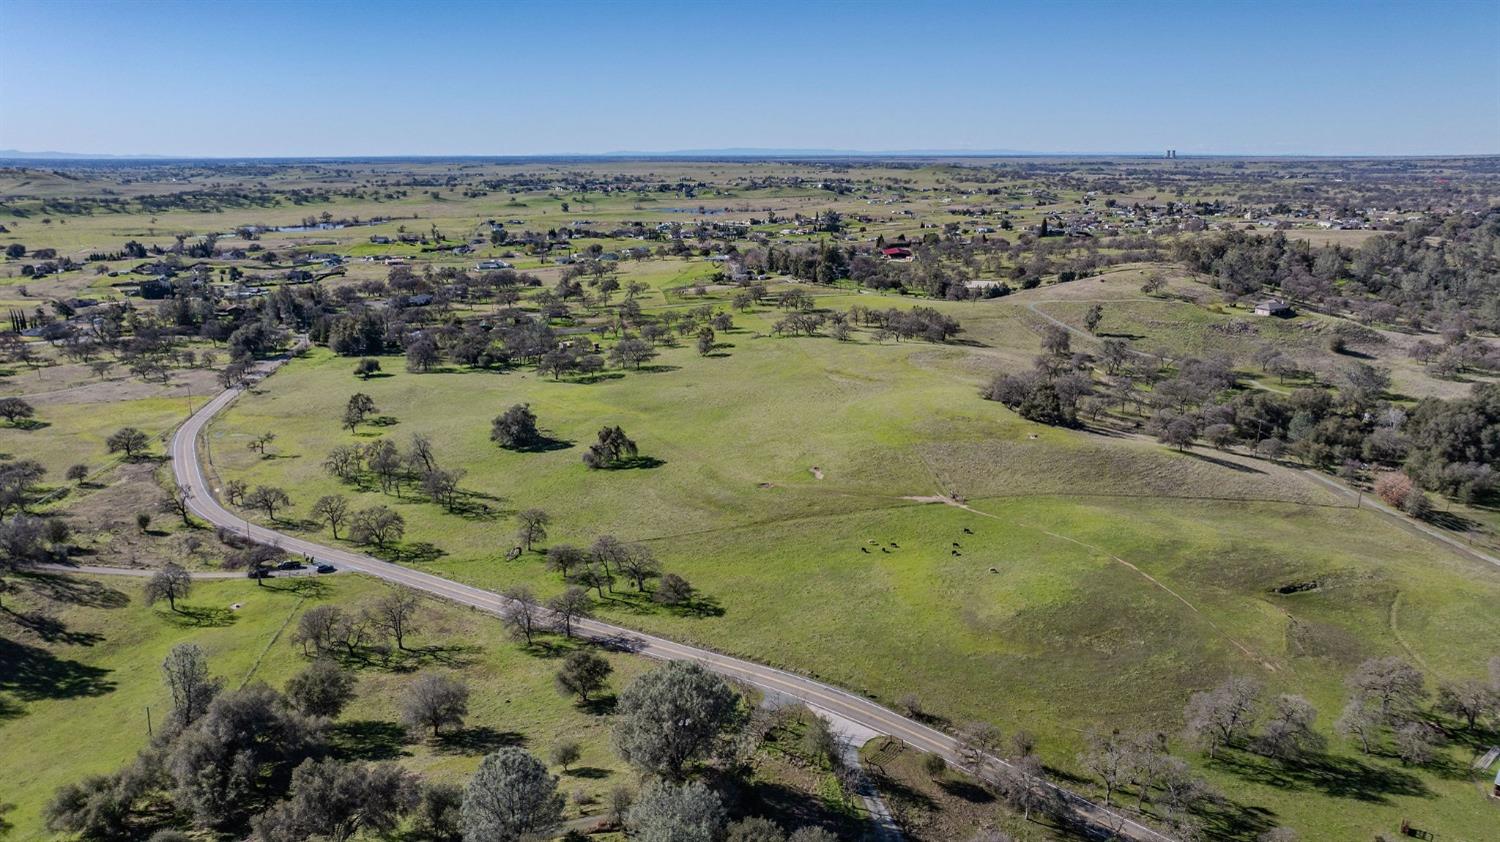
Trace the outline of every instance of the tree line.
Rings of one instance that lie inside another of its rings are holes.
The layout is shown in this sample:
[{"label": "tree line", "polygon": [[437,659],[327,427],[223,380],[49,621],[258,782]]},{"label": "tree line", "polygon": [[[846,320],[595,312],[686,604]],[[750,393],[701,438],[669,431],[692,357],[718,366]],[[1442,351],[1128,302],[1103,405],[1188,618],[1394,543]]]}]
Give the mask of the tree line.
[{"label": "tree line", "polygon": [[[394,762],[353,760],[331,739],[336,721],[358,694],[358,679],[344,655],[361,628],[402,646],[421,627],[421,602],[413,593],[396,588],[350,611],[323,604],[301,614],[293,640],[309,662],[279,690],[259,682],[228,690],[196,643],[177,644],[162,663],[162,677],[171,699],[169,715],[135,759],[113,773],[91,776],[59,788],[44,810],[49,829],[101,840],[150,839],[165,842],[189,838],[176,827],[247,836],[259,842],[297,842],[310,838],[342,839],[401,830],[405,838],[438,842],[549,838],[560,830],[566,801],[549,763],[523,748],[507,747],[490,752],[463,785],[425,780]],[[642,778],[638,789],[618,785],[610,793],[598,830],[627,829],[632,838],[657,842],[830,842],[837,837],[814,824],[786,833],[776,821],[753,815],[731,822],[742,782],[751,772],[751,758],[767,732],[766,716],[724,680],[693,663],[673,662],[646,672],[622,688],[609,715],[611,746]],[[467,721],[473,690],[458,673],[424,670],[405,683],[395,704],[409,740],[444,741]],[[586,646],[570,652],[556,672],[558,691],[584,704],[605,690],[612,670],[609,660]],[[815,738],[804,739],[805,750],[820,763],[841,764],[838,742],[826,724],[809,713]],[[547,759],[564,771],[581,756],[577,742],[565,737],[553,744]]]},{"label": "tree line", "polygon": [[[1213,354],[1170,361],[1164,352],[1140,353],[1120,339],[1106,339],[1095,353],[1073,350],[1069,331],[1051,324],[1042,330],[1042,351],[1030,371],[997,374],[980,395],[1002,403],[1026,419],[1058,426],[1075,426],[1083,415],[1095,420],[1108,411],[1124,412],[1128,407],[1146,418],[1144,429],[1163,443],[1183,450],[1201,441],[1217,448],[1241,447],[1267,459],[1294,458],[1307,465],[1357,478],[1366,472],[1403,471],[1420,488],[1468,503],[1485,502],[1500,493],[1500,384],[1476,382],[1467,398],[1425,398],[1409,409],[1389,398],[1390,372],[1362,362],[1348,362],[1333,375],[1331,388],[1304,385],[1286,394],[1242,387],[1242,377],[1229,354]],[[1269,374],[1286,364],[1284,354],[1269,344],[1255,352],[1255,361]]]}]

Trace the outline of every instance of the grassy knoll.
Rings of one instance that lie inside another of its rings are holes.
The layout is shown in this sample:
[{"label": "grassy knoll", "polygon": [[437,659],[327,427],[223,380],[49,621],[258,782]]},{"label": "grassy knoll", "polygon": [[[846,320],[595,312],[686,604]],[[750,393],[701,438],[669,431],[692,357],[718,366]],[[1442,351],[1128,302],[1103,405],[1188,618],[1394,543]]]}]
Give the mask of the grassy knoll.
[{"label": "grassy knoll", "polygon": [[[407,374],[397,358],[384,361],[392,375],[361,382],[350,374],[352,362],[318,350],[265,383],[262,393],[242,399],[208,433],[215,467],[223,477],[284,486],[303,507],[323,493],[351,493],[362,504],[385,502],[408,514],[409,540],[436,544],[455,557],[487,556],[504,549],[508,512],[539,505],[554,515],[554,539],[584,540],[601,531],[641,538],[899,504],[905,496],[945,493],[992,496],[1005,492],[1006,479],[982,463],[997,450],[1035,448],[1032,473],[1088,467],[1099,447],[1084,447],[1075,435],[1036,427],[976,398],[980,369],[959,350],[916,343],[833,342],[827,339],[773,339],[753,336],[774,313],[739,318],[742,329],[722,335],[719,355],[703,359],[688,347],[669,349],[642,370],[611,371],[600,383],[555,382],[531,372]],[[441,512],[418,495],[400,498],[342,485],[322,469],[322,458],[336,445],[387,436],[403,446],[414,432],[431,437],[439,462],[468,469],[469,506],[455,513]],[[1176,471],[1173,482],[1182,495],[1224,493],[1246,498],[1300,499],[1308,493],[1269,474],[1244,472],[1152,448],[1140,448],[1118,474],[1098,478],[1099,492],[1141,484],[1136,471]],[[550,437],[572,445],[538,453],[503,452],[489,441],[490,419],[514,403],[529,403]],[[621,424],[657,467],[592,473],[583,469],[578,457],[603,424]],[[337,420],[350,393],[366,391],[396,424],[347,432]],[[278,434],[268,459],[245,449],[251,438],[269,430]],[[1045,454],[1055,449],[1073,458],[1047,468]],[[977,459],[942,452],[945,447],[974,449]],[[1068,491],[1061,482],[1046,490]]]},{"label": "grassy knoll", "polygon": [[[1302,692],[1322,710],[1320,728],[1328,734],[1346,695],[1342,680],[1363,658],[1391,654],[1415,660],[1435,679],[1474,676],[1499,641],[1489,627],[1490,606],[1500,594],[1500,577],[1348,510],[1266,504],[1124,500],[1069,501],[1053,499],[971,501],[984,516],[942,505],[903,507],[653,541],[661,555],[719,601],[723,617],[643,613],[624,585],[622,598],[605,602],[616,620],[802,670],[889,701],[917,690],[930,708],[956,721],[976,717],[1039,734],[1048,763],[1070,770],[1087,729],[1178,728],[1186,696],[1232,673],[1256,677],[1278,692]],[[1234,771],[1228,763],[1204,768],[1240,809],[1267,808],[1278,822],[1309,829],[1331,810],[1345,818],[1331,839],[1367,837],[1409,814],[1455,833],[1473,833],[1493,818],[1458,769],[1471,758],[1469,745],[1454,746],[1447,770],[1434,776],[1402,769],[1397,762],[1348,755],[1335,738],[1337,763],[1369,768],[1358,789],[1340,784],[1337,769],[1309,772],[1303,791],[1271,783],[1265,769]],[[454,577],[495,587],[519,579],[559,587],[536,563],[489,561],[434,564]],[[1273,593],[1282,584],[1317,581],[1319,590],[1288,596]],[[859,551],[872,537],[891,553]],[[1394,782],[1387,790],[1378,779],[1388,771]],[[955,539],[964,555],[950,555]]]},{"label": "grassy knoll", "polygon": [[[323,601],[348,607],[379,592],[385,586],[362,577],[342,576],[308,581],[280,580],[265,588],[242,580],[199,582],[179,614],[141,603],[138,581],[117,578],[43,577],[26,580],[0,614],[0,743],[16,750],[0,751],[0,779],[5,780],[18,840],[45,839],[40,812],[56,787],[89,774],[111,772],[145,744],[147,708],[159,726],[170,705],[158,665],[172,645],[191,640],[207,650],[212,669],[231,688],[253,680],[280,686],[306,662],[288,636],[300,611]],[[409,656],[389,667],[358,664],[358,697],[331,730],[335,751],[349,757],[396,760],[431,779],[460,782],[470,774],[484,752],[502,744],[520,744],[543,757],[554,742],[565,737],[582,743],[582,759],[560,783],[565,794],[580,790],[599,797],[626,778],[608,742],[605,721],[559,696],[551,686],[557,659],[528,654],[503,637],[494,619],[438,602],[428,602]],[[401,690],[420,669],[458,670],[471,687],[470,713],[464,730],[448,741],[411,740],[395,725]],[[647,666],[638,659],[612,655],[615,688]],[[570,801],[570,817],[581,809]]]},{"label": "grassy knoll", "polygon": [[[323,493],[394,505],[408,520],[407,546],[429,543],[442,552],[413,552],[430,569],[492,588],[527,582],[548,595],[562,586],[534,554],[506,563],[515,509],[540,505],[553,515],[551,542],[586,543],[601,531],[652,543],[667,569],[685,574],[706,597],[697,611],[670,612],[650,606],[621,581],[604,605],[611,619],[801,670],[889,701],[918,690],[933,711],[954,721],[978,717],[1038,733],[1048,764],[1070,771],[1087,729],[1163,727],[1176,733],[1187,696],[1232,674],[1254,675],[1275,691],[1304,693],[1318,706],[1326,735],[1343,704],[1343,677],[1366,657],[1393,654],[1412,659],[1437,680],[1474,676],[1500,644],[1490,609],[1500,597],[1500,571],[1469,563],[1364,513],[1349,510],[1287,468],[1203,452],[1178,454],[1148,443],[1038,427],[976,397],[977,385],[1000,364],[1035,353],[1023,299],[940,305],[962,318],[970,345],[885,344],[763,337],[775,311],[735,317],[741,329],[721,336],[723,356],[700,357],[690,348],[667,349],[651,366],[589,383],[557,382],[520,372],[405,373],[399,360],[386,360],[388,376],[361,383],[349,373],[352,362],[320,351],[293,363],[231,409],[208,433],[220,476],[285,486],[301,512]],[[1292,772],[1236,752],[1211,765],[1187,751],[1232,803],[1215,826],[1222,835],[1245,838],[1278,822],[1330,839],[1357,839],[1393,829],[1402,816],[1455,838],[1479,838],[1494,816],[1463,772],[1471,747],[1456,742],[1433,771],[1404,769],[1392,759],[1359,757],[1337,740],[1325,762]],[[431,437],[440,463],[467,468],[468,509],[450,514],[415,494],[403,499],[337,484],[319,465],[333,445],[388,435],[401,445],[415,431]],[[551,436],[572,446],[536,453],[502,452],[487,440],[491,416],[528,401]],[[589,473],[577,456],[605,423],[622,425],[659,466]],[[351,435],[337,425],[342,404],[353,391],[367,391],[396,424]],[[266,429],[278,432],[273,459],[249,453],[243,443]],[[896,298],[832,294],[820,303],[891,306]],[[971,510],[904,499],[936,494],[966,497]],[[1276,587],[1316,581],[1317,589],[1284,597]]]},{"label": "grassy knoll", "polygon": [[1304,311],[1291,319],[1257,317],[1251,312],[1255,298],[1235,307],[1217,303],[1217,292],[1175,272],[1167,297],[1147,296],[1138,290],[1145,270],[1128,267],[1069,284],[1042,287],[1017,294],[1014,301],[1081,330],[1087,310],[1095,303],[1103,307],[1104,318],[1097,330],[1100,339],[1113,337],[1131,340],[1135,349],[1151,353],[1160,348],[1172,356],[1230,354],[1242,371],[1259,376],[1267,388],[1282,389],[1306,384],[1296,378],[1283,385],[1273,376],[1262,374],[1252,361],[1257,348],[1271,346],[1298,362],[1300,369],[1317,372],[1325,382],[1335,379],[1338,369],[1360,362],[1390,369],[1393,399],[1417,399],[1429,396],[1453,398],[1468,394],[1475,377],[1440,378],[1407,354],[1410,346],[1423,337],[1415,334],[1369,328],[1360,330],[1369,341],[1352,341],[1344,354],[1331,351],[1328,344],[1338,330],[1356,327],[1347,320]]}]

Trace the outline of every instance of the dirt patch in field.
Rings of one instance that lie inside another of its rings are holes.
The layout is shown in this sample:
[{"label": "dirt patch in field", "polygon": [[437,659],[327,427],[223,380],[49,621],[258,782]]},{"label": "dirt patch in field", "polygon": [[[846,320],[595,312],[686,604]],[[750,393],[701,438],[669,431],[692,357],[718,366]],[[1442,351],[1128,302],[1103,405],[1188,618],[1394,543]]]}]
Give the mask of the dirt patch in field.
[{"label": "dirt patch in field", "polygon": [[205,369],[174,370],[167,382],[149,382],[131,377],[111,377],[89,380],[76,377],[77,372],[66,371],[73,366],[58,366],[48,370],[45,378],[13,378],[6,383],[7,392],[23,396],[37,406],[94,403],[105,403],[152,398],[184,398],[184,414],[187,409],[187,399],[191,396],[196,406],[221,391],[214,371]]},{"label": "dirt patch in field", "polygon": [[[94,485],[73,489],[63,503],[63,515],[73,529],[75,550],[71,560],[81,564],[124,567],[158,567],[170,560],[192,570],[216,569],[226,549],[217,539],[213,530],[202,526],[185,527],[177,515],[161,511],[168,494],[154,477],[158,462],[124,463]],[[143,531],[136,522],[137,513],[151,514],[150,525]]]},{"label": "dirt patch in field", "polygon": [[809,467],[809,472],[813,475],[816,480],[824,480],[824,473],[820,468],[816,466]]},{"label": "dirt patch in field", "polygon": [[909,496],[902,496],[900,499],[926,504],[940,504],[956,506],[962,506],[959,502],[950,497],[943,495],[913,495]]}]

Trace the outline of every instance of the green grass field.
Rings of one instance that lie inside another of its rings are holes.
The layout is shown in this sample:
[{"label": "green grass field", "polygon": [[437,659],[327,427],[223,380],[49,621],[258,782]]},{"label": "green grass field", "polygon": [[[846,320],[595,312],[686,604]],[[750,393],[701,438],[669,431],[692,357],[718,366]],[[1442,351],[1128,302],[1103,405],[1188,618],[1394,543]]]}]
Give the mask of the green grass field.
[{"label": "green grass field", "polygon": [[[7,818],[17,826],[11,837],[23,841],[49,838],[41,823],[41,810],[56,788],[89,774],[113,772],[147,743],[147,711],[159,727],[171,706],[161,679],[160,663],[171,646],[191,640],[206,649],[212,669],[230,689],[257,680],[279,687],[307,661],[289,638],[300,612],[323,602],[348,607],[380,592],[386,586],[359,576],[276,581],[266,588],[241,580],[199,582],[180,614],[143,604],[137,579],[44,576],[28,579],[4,599],[7,611],[0,613],[0,746],[0,778],[7,782],[6,800],[17,807]],[[411,649],[416,650],[398,669],[373,664],[358,669],[358,696],[329,732],[336,752],[351,758],[395,760],[431,780],[464,781],[490,746],[520,744],[543,758],[558,739],[580,742],[583,756],[571,773],[561,774],[561,790],[568,795],[581,790],[600,800],[611,787],[633,781],[608,745],[606,722],[557,694],[551,682],[559,659],[529,654],[508,639],[493,618],[435,601],[426,601]],[[469,715],[460,739],[438,743],[406,737],[397,723],[402,688],[422,669],[458,671],[471,687]],[[617,689],[649,665],[640,659],[610,654],[615,670],[610,686]],[[46,636],[36,634],[35,616],[50,617]],[[583,808],[570,804],[568,816],[602,809],[598,804]]]},{"label": "green grass field", "polygon": [[[1045,314],[1080,328],[1089,303],[1104,302],[1102,330],[1175,355],[1230,351],[1263,389],[1291,389],[1253,371],[1249,354],[1270,342],[1327,376],[1354,358],[1392,368],[1394,398],[1456,397],[1469,383],[1433,378],[1404,352],[1415,336],[1395,333],[1347,358],[1327,350],[1331,319],[1261,320],[1220,303],[1219,293],[1169,266],[1171,301],[1139,292],[1150,265],[1134,264],[990,301],[954,303],[803,284],[824,308],[932,306],[961,320],[965,330],[954,345],[768,336],[781,311],[740,312],[713,355],[699,357],[690,338],[640,370],[612,370],[592,382],[552,381],[529,370],[408,374],[399,356],[382,359],[386,375],[364,383],[351,375],[352,361],[317,349],[288,365],[214,423],[204,441],[214,477],[284,486],[295,503],[282,527],[332,541],[326,528],[300,520],[322,493],[395,507],[408,521],[401,559],[492,589],[528,583],[545,598],[563,587],[535,552],[508,563],[517,510],[540,506],[553,516],[548,543],[588,543],[601,532],[645,543],[703,594],[700,612],[656,608],[622,581],[601,605],[607,619],[815,675],[890,703],[910,691],[949,723],[976,718],[1038,734],[1043,758],[1063,775],[1080,773],[1075,757],[1087,730],[1179,728],[1187,695],[1237,673],[1313,700],[1326,735],[1344,702],[1344,677],[1365,657],[1397,654],[1423,667],[1432,682],[1477,676],[1499,646],[1500,571],[1463,560],[1337,498],[1291,468],[1201,449],[1179,454],[1140,438],[1069,431],[1029,424],[977,392],[997,372],[1030,369]],[[966,211],[1007,208],[1010,241],[1051,213],[1083,208],[1086,191],[1069,186],[1040,199],[1021,179],[975,182],[958,165],[863,169],[859,192],[821,190],[824,166],[742,163],[722,178],[715,163],[617,162],[610,173],[715,182],[692,195],[544,190],[464,196],[457,187],[389,189],[378,166],[339,176],[287,166],[264,192],[251,177],[230,179],[260,202],[214,210],[58,213],[48,199],[197,192],[207,185],[0,171],[9,243],[74,257],[219,233],[221,248],[249,248],[237,225],[292,226],[320,213],[388,222],[331,231],[264,231],[253,244],[275,252],[333,251],[350,261],[331,287],[387,277],[379,256],[404,255],[416,269],[463,269],[514,249],[489,245],[489,219],[517,231],[749,217],[773,209],[779,220],[755,226],[770,244],[918,239],[945,225],[999,224]],[[173,642],[199,640],[227,680],[284,681],[302,661],[279,631],[318,598],[353,604],[380,586],[342,575],[311,596],[234,581],[202,585],[191,601],[228,625],[190,628],[139,604],[137,581],[45,580],[5,604],[55,613],[66,634],[18,625],[21,614],[0,615],[0,655],[16,659],[0,680],[0,746],[0,780],[12,782],[20,839],[40,838],[39,809],[57,784],[117,766],[142,744],[145,708],[164,705],[157,665]],[[213,553],[185,554],[179,539],[191,534],[159,514],[149,536],[128,522],[162,495],[154,461],[115,471],[103,438],[123,425],[165,435],[215,386],[211,371],[179,372],[164,386],[65,364],[0,372],[0,395],[27,396],[45,427],[0,429],[0,457],[38,459],[56,487],[70,464],[106,471],[100,481],[49,506],[66,512],[94,562],[216,564]],[[1251,839],[1268,825],[1289,824],[1309,839],[1360,840],[1395,832],[1403,817],[1449,841],[1490,838],[1500,815],[1466,767],[1476,749],[1500,737],[1459,734],[1427,770],[1356,754],[1335,738],[1329,755],[1293,769],[1235,751],[1212,763],[1176,743],[1228,800],[1211,818],[1214,838]],[[423,643],[452,643],[476,692],[470,724],[516,735],[540,754],[561,734],[585,740],[584,764],[606,774],[564,783],[598,793],[622,778],[598,723],[551,692],[552,663],[519,653],[487,618],[433,604]],[[465,468],[463,510],[449,513],[410,489],[402,498],[339,484],[320,465],[332,446],[387,437],[403,447],[413,433],[429,437],[443,466]],[[406,674],[368,669],[346,724],[352,748],[457,781],[476,764],[476,754],[394,741],[387,726]],[[40,280],[20,275],[29,259],[0,261],[0,304],[29,312],[63,296],[118,298],[136,259],[101,261]],[[620,283],[643,282],[645,310],[730,305],[730,292],[692,293],[717,265],[678,257],[619,263]],[[488,440],[491,419],[514,403],[529,403],[559,447],[531,454],[501,451]],[[578,458],[604,424],[624,426],[654,466],[590,473]],[[394,425],[341,429],[341,407],[353,391],[368,392]],[[475,248],[466,256],[368,239],[432,229]],[[798,220],[832,209],[855,221],[844,235],[797,233]],[[521,247],[504,258],[553,285],[563,269]],[[1202,182],[1178,199],[1237,200],[1234,182]],[[1305,230],[1287,235],[1354,245],[1373,232]],[[634,247],[643,241],[604,236],[573,239],[570,249]],[[1120,202],[1157,200],[1146,183],[1113,196]],[[220,257],[206,260],[213,272],[261,266]],[[265,431],[277,434],[264,459],[246,445]],[[976,277],[1010,277],[999,260],[981,266]],[[412,176],[443,174],[447,165],[412,163]],[[803,178],[750,189],[741,178]],[[617,658],[617,683],[641,665]],[[528,165],[494,165],[486,172],[505,177]],[[1277,587],[1309,583],[1315,589],[1283,596]],[[305,202],[292,189],[335,191]],[[1492,528],[1500,514],[1469,512]],[[589,176],[591,163],[561,169]]]},{"label": "green grass field", "polygon": [[[552,382],[529,372],[408,374],[394,358],[384,365],[393,375],[361,383],[349,373],[353,362],[319,351],[294,362],[232,408],[208,433],[219,475],[289,488],[300,512],[324,492],[395,506],[408,520],[407,544],[431,544],[443,552],[424,567],[495,589],[524,582],[547,594],[562,588],[534,554],[506,563],[515,509],[539,505],[553,515],[550,542],[586,543],[601,531],[652,543],[667,569],[686,575],[723,614],[676,614],[645,606],[622,581],[605,608],[610,619],[810,673],[888,701],[918,691],[933,711],[954,721],[977,717],[1038,733],[1048,763],[1070,771],[1084,730],[1179,726],[1186,696],[1231,674],[1253,675],[1278,692],[1301,692],[1317,704],[1326,733],[1343,703],[1343,677],[1364,658],[1391,653],[1412,659],[1437,680],[1475,676],[1500,645],[1491,609],[1500,594],[1500,571],[1459,559],[1364,512],[1352,511],[1290,469],[1031,425],[976,396],[978,385],[997,363],[1028,355],[1021,300],[951,305],[973,347],[757,337],[774,313],[736,317],[743,330],[723,336],[725,356],[701,358],[689,347],[666,351],[648,370],[594,383]],[[1301,772],[1297,782],[1249,754],[1201,767],[1234,805],[1222,832],[1245,837],[1278,822],[1330,839],[1359,839],[1394,828],[1404,816],[1454,838],[1479,839],[1497,816],[1463,772],[1471,747],[1455,743],[1435,772],[1402,769],[1394,760],[1357,757],[1336,740],[1329,767]],[[469,470],[463,485],[488,512],[449,514],[416,495],[402,499],[337,484],[319,465],[331,446],[386,435],[402,445],[412,432],[431,436],[440,463]],[[489,419],[510,404],[529,402],[549,434],[573,446],[541,453],[502,452],[488,441]],[[647,469],[588,472],[577,456],[602,424],[621,424],[660,465]],[[396,424],[351,435],[335,419],[353,391],[367,391]],[[277,432],[273,459],[249,453],[243,443],[266,429]],[[963,496],[973,511],[904,499],[937,494]],[[822,304],[891,303],[871,296],[827,296]],[[1277,586],[1317,580],[1316,591],[1282,597]]]}]

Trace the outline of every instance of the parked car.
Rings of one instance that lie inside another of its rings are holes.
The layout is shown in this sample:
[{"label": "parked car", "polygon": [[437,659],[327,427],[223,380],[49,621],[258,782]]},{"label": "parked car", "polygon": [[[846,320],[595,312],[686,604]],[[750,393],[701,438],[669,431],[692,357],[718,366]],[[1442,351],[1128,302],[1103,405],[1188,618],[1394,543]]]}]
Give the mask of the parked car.
[{"label": "parked car", "polygon": [[247,578],[256,579],[269,578],[273,575],[269,569],[259,568],[252,569],[247,572]]},{"label": "parked car", "polygon": [[306,566],[300,562],[292,560],[288,560],[278,565],[276,569],[286,571],[303,569]]},{"label": "parked car", "polygon": [[319,564],[316,569],[317,573],[324,574],[332,573],[336,572],[337,568],[330,564]]}]

